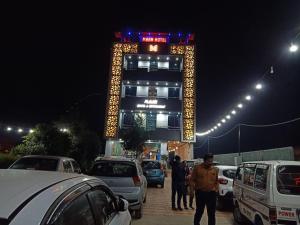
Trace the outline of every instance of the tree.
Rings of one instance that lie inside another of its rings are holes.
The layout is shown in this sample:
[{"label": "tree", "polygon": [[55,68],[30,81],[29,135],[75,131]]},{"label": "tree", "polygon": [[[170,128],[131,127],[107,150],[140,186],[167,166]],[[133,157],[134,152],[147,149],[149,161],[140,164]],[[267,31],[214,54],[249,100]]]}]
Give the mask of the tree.
[{"label": "tree", "polygon": [[87,170],[90,168],[96,157],[100,154],[101,150],[101,142],[99,136],[94,132],[88,129],[87,125],[83,122],[79,122],[74,122],[69,125],[70,129],[71,137],[72,148],[70,152],[70,156],[80,163],[81,167],[86,169]]},{"label": "tree", "polygon": [[148,132],[146,132],[144,127],[143,124],[145,124],[145,119],[141,115],[137,115],[134,121],[133,126],[127,129],[122,130],[121,135],[121,137],[124,141],[123,147],[127,150],[132,151],[136,153],[136,157],[140,156],[143,151],[145,146],[145,142],[148,138]]},{"label": "tree", "polygon": [[[76,122],[66,121],[64,122],[60,121],[53,124],[40,124],[36,126],[33,133],[26,135],[23,140],[21,144],[12,149],[12,153],[19,156],[36,154],[37,155],[45,155],[64,156],[73,158],[80,163],[82,169],[89,169],[95,158],[100,154],[101,148],[101,142],[99,136],[94,132],[88,129],[84,122]],[[63,127],[68,127],[68,132],[62,132],[59,130]]]},{"label": "tree", "polygon": [[35,127],[34,132],[29,134],[24,137],[21,144],[12,149],[13,154],[22,156],[25,155],[31,155],[35,154],[40,155],[53,155],[68,156],[71,148],[71,142],[69,134],[60,132],[58,128],[51,124],[40,124]]}]

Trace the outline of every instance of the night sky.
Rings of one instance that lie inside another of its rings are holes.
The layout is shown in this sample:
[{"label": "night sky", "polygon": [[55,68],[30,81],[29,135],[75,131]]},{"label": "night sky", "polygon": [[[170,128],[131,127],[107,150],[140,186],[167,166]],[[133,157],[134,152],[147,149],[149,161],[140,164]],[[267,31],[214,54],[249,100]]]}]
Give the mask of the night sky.
[{"label": "night sky", "polygon": [[[115,1],[105,5],[83,3],[63,5],[50,2],[46,3],[15,5],[1,7],[0,64],[1,85],[0,92],[0,123],[6,125],[14,125],[33,126],[38,123],[56,120],[70,111],[81,111],[94,129],[102,135],[103,128],[111,43],[113,39],[113,32],[121,30],[130,31],[191,32],[196,34],[197,61],[197,131],[204,131],[210,128],[232,109],[245,94],[253,92],[253,85],[264,75],[264,89],[255,95],[253,101],[240,113],[213,135],[220,135],[238,123],[265,124],[289,120],[300,116],[299,98],[300,94],[300,52],[291,55],[287,50],[290,43],[300,31],[300,1],[218,1],[224,3],[210,3],[206,1],[190,2],[192,1],[171,2],[163,1]],[[250,149],[283,146],[291,144],[300,144],[299,130],[300,122],[289,129],[244,131],[243,135],[248,132],[248,139],[244,138],[244,146]],[[220,142],[220,146],[236,146],[234,136],[229,145],[228,141]],[[286,138],[280,139],[278,143],[271,141],[284,134]],[[274,69],[274,74],[267,73],[272,65]],[[96,94],[86,99],[85,95]],[[196,147],[202,143],[199,138]]]}]

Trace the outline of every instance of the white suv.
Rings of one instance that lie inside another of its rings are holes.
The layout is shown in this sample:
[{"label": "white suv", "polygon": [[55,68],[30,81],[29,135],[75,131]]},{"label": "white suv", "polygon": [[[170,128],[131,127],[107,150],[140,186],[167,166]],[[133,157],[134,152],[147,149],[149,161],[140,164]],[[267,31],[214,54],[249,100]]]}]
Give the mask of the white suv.
[{"label": "white suv", "polygon": [[219,191],[217,199],[217,207],[220,208],[224,208],[224,204],[227,200],[227,202],[232,202],[233,194],[233,178],[234,180],[236,174],[237,168],[236,166],[218,165],[214,167],[217,167],[219,170],[218,178],[219,184]]}]

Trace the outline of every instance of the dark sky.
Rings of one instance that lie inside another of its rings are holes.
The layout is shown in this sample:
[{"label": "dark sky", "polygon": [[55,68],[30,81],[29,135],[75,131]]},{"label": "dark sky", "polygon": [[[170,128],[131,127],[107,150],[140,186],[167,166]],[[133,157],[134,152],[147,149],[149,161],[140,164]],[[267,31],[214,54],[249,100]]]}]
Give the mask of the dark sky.
[{"label": "dark sky", "polygon": [[1,86],[0,91],[0,123],[5,124],[22,124],[33,127],[36,123],[55,120],[66,113],[74,103],[90,94],[101,93],[84,100],[75,110],[84,111],[90,122],[101,132],[103,127],[111,42],[114,31],[122,30],[184,32],[195,32],[197,41],[197,130],[202,131],[210,128],[247,93],[258,79],[273,65],[276,73],[265,78],[266,88],[254,98],[253,102],[217,134],[220,134],[240,122],[258,124],[277,122],[291,119],[300,115],[299,97],[300,71],[300,53],[292,55],[288,53],[287,47],[300,30],[300,1],[279,1],[212,1],[182,2],[169,1],[112,1],[105,5],[82,3],[78,5],[71,3],[65,6],[54,2],[3,6],[1,10],[0,65]]}]

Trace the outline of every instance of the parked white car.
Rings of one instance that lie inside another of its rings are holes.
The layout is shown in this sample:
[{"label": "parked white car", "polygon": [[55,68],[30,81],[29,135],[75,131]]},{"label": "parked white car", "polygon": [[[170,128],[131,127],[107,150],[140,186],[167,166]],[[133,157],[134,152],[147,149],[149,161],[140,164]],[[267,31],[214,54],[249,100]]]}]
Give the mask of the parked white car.
[{"label": "parked white car", "polygon": [[108,186],[102,181],[94,177],[90,177],[85,175],[72,173],[63,173],[40,171],[7,169],[5,170],[0,170],[0,224],[3,225],[62,225],[72,225],[76,224],[87,225],[129,225],[131,222],[131,217],[128,208],[128,202],[124,199],[115,196]]},{"label": "parked white car", "polygon": [[10,169],[18,169],[37,170],[54,171],[72,173],[81,173],[81,170],[79,165],[75,160],[71,158],[58,156],[38,155],[29,155],[22,157],[14,162],[9,168]]},{"label": "parked white car", "polygon": [[142,169],[140,165],[136,160],[120,157],[117,158],[113,157],[105,157],[97,160],[89,174],[90,175],[98,177],[102,180],[117,194],[122,196],[129,201],[129,209],[134,212],[135,218],[141,218],[143,213],[143,204],[146,200],[147,188],[147,181],[143,173]]},{"label": "parked white car", "polygon": [[224,208],[225,203],[228,202],[232,202],[233,194],[233,180],[235,177],[237,169],[237,166],[218,165],[214,166],[217,167],[219,170],[218,178],[219,184],[219,192],[217,198],[217,204],[218,208]]},{"label": "parked white car", "polygon": [[233,188],[234,192],[234,220],[243,225],[246,218],[256,225],[271,225],[275,224],[298,225],[300,224],[300,162],[292,161],[259,161],[257,162],[246,162],[241,164],[238,168]]}]

